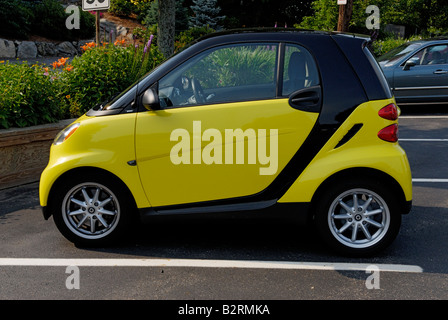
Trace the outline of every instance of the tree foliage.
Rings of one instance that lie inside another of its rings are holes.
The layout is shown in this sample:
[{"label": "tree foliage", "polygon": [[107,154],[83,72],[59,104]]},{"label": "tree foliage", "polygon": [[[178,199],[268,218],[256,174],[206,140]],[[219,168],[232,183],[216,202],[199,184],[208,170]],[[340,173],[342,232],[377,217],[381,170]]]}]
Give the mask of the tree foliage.
[{"label": "tree foliage", "polygon": [[[350,31],[367,33],[371,32],[365,27],[365,22],[368,15],[365,11],[368,5],[376,5],[380,10],[380,14],[381,28],[388,24],[405,25],[408,34],[421,33],[442,33],[448,31],[448,2],[445,0],[354,0],[352,19],[350,23]],[[305,17],[297,26],[302,28],[326,30],[335,30],[337,25],[338,11],[338,6],[336,1],[332,0],[314,0],[311,5],[314,12],[312,15]]]},{"label": "tree foliage", "polygon": [[225,17],[220,15],[221,8],[217,4],[217,0],[193,0],[193,4],[191,8],[195,14],[190,18],[190,24],[192,27],[199,28],[206,26],[214,29],[218,29],[222,28],[220,24]]}]

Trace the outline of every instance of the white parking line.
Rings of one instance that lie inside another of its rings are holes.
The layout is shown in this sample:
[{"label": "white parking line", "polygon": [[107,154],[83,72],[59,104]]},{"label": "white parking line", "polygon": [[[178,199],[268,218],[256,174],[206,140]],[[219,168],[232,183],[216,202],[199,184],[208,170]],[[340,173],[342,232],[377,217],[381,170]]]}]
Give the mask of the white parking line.
[{"label": "white parking line", "polygon": [[431,115],[433,116],[400,116],[399,119],[448,119],[448,116],[437,116]]},{"label": "white parking line", "polygon": [[210,268],[242,268],[265,269],[284,269],[307,270],[322,270],[345,271],[365,271],[374,266],[380,271],[414,273],[422,273],[423,269],[419,266],[413,265],[389,264],[379,264],[373,263],[369,264],[361,263],[336,263],[314,262],[274,261],[229,260],[180,259],[76,259],[28,258],[0,258],[0,266],[42,266],[55,267],[59,266],[98,267],[187,267]]},{"label": "white parking line", "polygon": [[415,178],[411,180],[413,181],[411,182],[415,182],[420,183],[418,182],[427,183],[448,183],[448,179],[442,179],[424,178]]},{"label": "white parking line", "polygon": [[405,139],[400,138],[399,141],[401,142],[405,141],[418,142],[448,142],[448,139],[443,138],[441,139],[422,139],[418,138],[412,139],[403,138]]}]

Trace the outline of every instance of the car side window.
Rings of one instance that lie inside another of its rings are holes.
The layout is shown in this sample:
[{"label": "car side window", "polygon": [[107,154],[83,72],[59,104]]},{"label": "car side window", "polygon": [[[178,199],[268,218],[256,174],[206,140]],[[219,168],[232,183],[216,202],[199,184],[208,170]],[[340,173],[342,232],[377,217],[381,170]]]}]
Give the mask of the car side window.
[{"label": "car side window", "polygon": [[276,98],[276,83],[275,79],[278,49],[278,44],[254,44],[242,44],[228,45],[210,49],[194,57],[172,71],[159,80],[159,96],[162,108],[221,103],[269,99]]},{"label": "car side window", "polygon": [[423,49],[418,52],[411,57],[408,61],[412,61],[417,65],[427,65],[448,64],[448,45],[436,45],[434,46],[430,46]]},{"label": "car side window", "polygon": [[305,88],[317,85],[319,84],[319,76],[316,64],[310,53],[303,47],[296,45],[286,45],[283,76],[283,88],[282,95],[287,96],[296,91]]}]

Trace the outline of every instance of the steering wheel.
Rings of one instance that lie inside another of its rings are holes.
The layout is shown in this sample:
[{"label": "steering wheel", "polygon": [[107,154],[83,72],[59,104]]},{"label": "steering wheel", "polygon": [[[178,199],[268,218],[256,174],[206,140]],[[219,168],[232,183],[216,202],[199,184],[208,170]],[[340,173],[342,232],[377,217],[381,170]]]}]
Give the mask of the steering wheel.
[{"label": "steering wheel", "polygon": [[196,103],[205,103],[206,101],[203,89],[198,79],[192,78],[191,80],[191,84]]}]

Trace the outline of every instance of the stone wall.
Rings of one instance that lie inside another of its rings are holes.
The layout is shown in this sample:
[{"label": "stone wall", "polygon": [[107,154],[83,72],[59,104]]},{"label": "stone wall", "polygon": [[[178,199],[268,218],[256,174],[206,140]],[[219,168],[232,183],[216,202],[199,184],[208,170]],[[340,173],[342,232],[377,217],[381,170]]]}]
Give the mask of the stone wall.
[{"label": "stone wall", "polygon": [[72,41],[74,42],[66,41],[60,43],[25,41],[15,41],[3,39],[0,39],[0,59],[29,59],[42,57],[63,56],[69,56],[71,57],[82,53],[81,46],[94,40]]},{"label": "stone wall", "polygon": [[0,130],[0,189],[3,189],[28,183],[40,181],[40,175],[47,164],[49,159],[49,153],[51,145],[58,132],[75,120],[70,119],[61,121],[55,124],[40,125],[27,128],[20,128],[4,129]]},{"label": "stone wall", "polygon": [[[30,59],[42,57],[71,57],[82,54],[81,47],[82,46],[89,42],[93,42],[94,39],[75,41],[65,41],[58,43],[50,42],[24,41],[0,39],[0,59]],[[132,34],[129,29],[101,18],[100,27],[100,37],[102,41],[111,37],[114,42],[115,38],[132,40]]]}]

